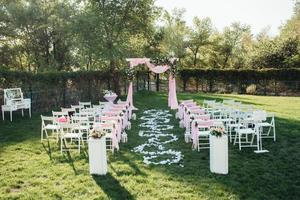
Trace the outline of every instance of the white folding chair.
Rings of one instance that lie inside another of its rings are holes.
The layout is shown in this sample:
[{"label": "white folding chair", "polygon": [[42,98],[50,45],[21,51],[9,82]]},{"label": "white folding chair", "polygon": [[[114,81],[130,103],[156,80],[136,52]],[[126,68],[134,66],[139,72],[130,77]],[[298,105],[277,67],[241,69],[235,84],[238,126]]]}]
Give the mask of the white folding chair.
[{"label": "white folding chair", "polygon": [[71,105],[71,108],[75,109],[75,113],[79,113],[80,111],[80,110],[84,109],[84,106],[82,105]]},{"label": "white folding chair", "polygon": [[215,101],[217,100],[204,100],[203,103],[203,107],[206,108],[210,107],[217,102]]},{"label": "white folding chair", "polygon": [[209,139],[210,131],[210,130],[213,125],[213,121],[211,120],[206,121],[202,120],[197,120],[198,133],[197,144],[197,150],[200,151],[200,149],[209,149],[210,147]]},{"label": "white folding chair", "polygon": [[88,136],[89,138],[90,129],[91,125],[90,127],[90,122],[88,117],[86,116],[82,117],[84,116],[72,116],[71,118],[71,122],[77,124],[79,124],[78,128],[79,132],[80,132],[87,137],[83,137],[87,142]]},{"label": "white folding chair", "polygon": [[[72,144],[75,142],[77,142],[77,147],[79,154],[80,152],[81,142],[84,147],[84,145],[82,135],[83,134],[79,131],[79,124],[75,123],[62,123],[64,124],[60,124],[61,146],[61,153],[63,153],[63,151],[68,151],[72,150],[71,145]],[[70,140],[69,144],[68,145],[68,140]]]},{"label": "white folding chair", "polygon": [[[45,116],[41,115],[42,124],[41,127],[41,141],[45,140],[44,139],[44,133],[46,137],[46,139],[55,137],[58,142],[59,136],[59,125],[57,124],[55,124],[53,116]],[[51,131],[51,135],[47,132],[50,131]]]},{"label": "white folding chair", "polygon": [[72,108],[61,108],[62,113],[63,112],[67,112],[68,114],[72,114],[76,112],[76,109],[71,107]]},{"label": "white folding chair", "polygon": [[[238,138],[239,148],[239,150],[244,147],[258,147],[258,145],[253,143],[254,141],[255,136],[257,136],[257,127],[258,126],[254,125],[254,128],[249,128],[249,122],[248,120],[240,119],[237,125],[235,137],[234,142],[234,146],[236,143]],[[249,136],[251,136],[251,139],[249,139]],[[258,138],[257,139],[258,141]]]},{"label": "white folding chair", "polygon": [[79,102],[79,103],[80,106],[84,106],[84,108],[91,108],[92,106],[91,102]]},{"label": "white folding chair", "polygon": [[63,117],[67,118],[66,119],[65,123],[66,122],[68,122],[69,117],[68,112],[58,111],[52,111],[52,113],[54,120],[54,124],[58,124],[59,123],[59,119]]},{"label": "white folding chair", "polygon": [[[267,113],[266,116],[266,118],[261,121],[263,122],[258,123],[258,127],[259,125],[262,129],[261,136],[263,138],[271,138],[275,141],[276,141],[276,137],[275,124],[275,114],[273,113]],[[268,128],[267,132],[264,131],[264,128]]]},{"label": "white folding chair", "polygon": [[96,129],[100,131],[105,133],[106,143],[106,148],[107,150],[111,150],[112,152],[113,154],[114,152],[114,147],[115,149],[113,142],[113,138],[117,136],[113,135],[114,133],[115,135],[115,128],[114,124],[107,121],[106,123],[100,123],[94,124],[94,129]]},{"label": "white folding chair", "polygon": [[[240,124],[239,124],[241,120],[244,116],[245,115],[241,112],[237,110],[232,109],[230,113],[229,114],[229,118],[231,119],[230,122],[225,124],[225,128],[227,132],[228,134],[229,132],[229,141],[232,142],[234,137],[235,137],[236,131],[239,126],[244,126]],[[233,134],[234,132],[234,136]]]},{"label": "white folding chair", "polygon": [[105,109],[105,105],[92,105],[92,109],[93,108],[96,115],[98,115],[102,113]]}]

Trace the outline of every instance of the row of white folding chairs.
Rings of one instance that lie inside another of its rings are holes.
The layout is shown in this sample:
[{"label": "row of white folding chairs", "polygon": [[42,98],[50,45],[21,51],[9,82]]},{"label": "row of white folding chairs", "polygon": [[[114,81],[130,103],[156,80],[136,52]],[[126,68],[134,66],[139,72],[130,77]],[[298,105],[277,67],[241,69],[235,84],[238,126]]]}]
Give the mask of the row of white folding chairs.
[{"label": "row of white folding chairs", "polygon": [[[67,145],[67,139],[71,140],[71,144],[73,141],[77,141],[78,149],[79,153],[80,151],[80,144],[84,144],[83,142],[87,140],[89,136],[91,128],[90,126],[90,122],[88,118],[89,117],[83,117],[73,116],[68,120],[65,122],[60,122],[53,116],[45,116],[41,115],[42,122],[41,133],[41,141],[43,141],[45,135],[47,139],[55,137],[54,138],[58,141],[60,138],[61,148],[61,152],[68,150],[70,150],[70,148],[64,148],[64,145]],[[107,134],[106,137],[110,142],[109,144],[108,142],[108,149],[112,150],[113,152],[112,142],[112,138],[111,134],[114,132],[110,130],[110,134]],[[66,113],[61,112],[60,115],[65,116]],[[98,125],[104,122],[98,121],[97,123]],[[110,122],[106,121],[105,123],[112,124],[114,123]],[[57,116],[58,112],[54,112],[54,115]],[[48,132],[51,131],[51,134]]]},{"label": "row of white folding chairs", "polygon": [[[234,136],[234,144],[239,143],[239,150],[243,147],[255,147],[259,148],[262,138],[273,138],[274,142],[276,140],[275,123],[275,118],[273,113],[267,114],[266,111],[252,111],[252,106],[242,104],[233,100],[224,100],[223,103],[218,103],[214,100],[205,100],[203,105],[212,116],[213,122],[221,122],[225,125],[227,132],[229,132],[230,141],[232,141],[232,133],[233,129],[236,133]],[[257,143],[255,144],[253,143],[255,135],[257,138]],[[249,142],[248,135],[253,136]],[[263,132],[264,128],[268,128],[267,132]],[[215,112],[219,112],[218,116],[215,115]],[[252,120],[249,121],[250,116],[252,116]],[[266,121],[268,117],[271,121]],[[248,128],[251,123],[252,128]],[[207,132],[203,135],[207,137]],[[237,109],[233,109],[236,105]],[[202,147],[198,146],[198,150]],[[242,141],[243,138],[246,141]]]}]

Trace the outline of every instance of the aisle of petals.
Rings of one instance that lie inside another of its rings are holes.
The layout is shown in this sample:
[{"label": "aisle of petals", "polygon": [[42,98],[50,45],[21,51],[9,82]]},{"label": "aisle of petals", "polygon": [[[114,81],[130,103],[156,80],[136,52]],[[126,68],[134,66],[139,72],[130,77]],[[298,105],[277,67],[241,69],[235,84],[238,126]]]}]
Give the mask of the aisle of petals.
[{"label": "aisle of petals", "polygon": [[174,126],[168,124],[172,116],[168,110],[162,110],[150,109],[152,110],[147,110],[143,112],[143,116],[139,119],[145,121],[138,126],[142,129],[139,132],[139,136],[147,138],[146,142],[134,148],[133,151],[143,154],[143,162],[146,164],[163,165],[167,164],[170,165],[174,163],[179,163],[183,156],[181,152],[169,149],[164,145],[174,142],[178,140],[177,136],[168,132],[168,130],[173,130]]}]

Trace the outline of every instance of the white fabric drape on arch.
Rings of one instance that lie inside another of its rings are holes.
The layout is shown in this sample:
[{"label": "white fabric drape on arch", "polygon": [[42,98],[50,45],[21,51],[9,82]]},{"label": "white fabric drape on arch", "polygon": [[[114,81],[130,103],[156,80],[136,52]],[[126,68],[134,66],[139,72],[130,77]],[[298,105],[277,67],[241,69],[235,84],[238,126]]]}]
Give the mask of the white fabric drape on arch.
[{"label": "white fabric drape on arch", "polygon": [[[149,69],[151,71],[158,74],[163,73],[170,69],[171,68],[167,65],[161,66],[156,66],[151,63],[149,58],[130,58],[125,60],[128,61],[130,65],[129,67],[132,68],[142,64],[145,64]],[[168,106],[172,109],[178,109],[178,104],[176,92],[176,82],[175,77],[172,76],[170,72],[169,78],[169,82],[168,101]],[[133,103],[133,84],[134,83],[130,82],[128,90],[127,98],[127,102],[130,104],[132,108],[134,108]]]}]

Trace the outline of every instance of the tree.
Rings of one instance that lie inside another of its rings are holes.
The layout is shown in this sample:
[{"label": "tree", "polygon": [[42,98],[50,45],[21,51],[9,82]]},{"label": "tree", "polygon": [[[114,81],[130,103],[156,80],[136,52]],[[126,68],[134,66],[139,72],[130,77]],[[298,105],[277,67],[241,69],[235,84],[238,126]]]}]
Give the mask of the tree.
[{"label": "tree", "polygon": [[174,9],[171,14],[167,12],[166,11],[163,17],[164,21],[163,32],[163,37],[161,45],[162,45],[162,50],[163,54],[179,58],[179,60],[181,59],[185,56],[186,52],[187,42],[187,30],[188,30],[184,20],[182,19],[185,11],[182,9]]},{"label": "tree", "polygon": [[[246,25],[242,25],[239,23],[233,23],[230,27],[226,27],[224,30],[223,35],[223,39],[221,43],[221,54],[223,58],[223,65],[222,63],[223,68],[230,66],[229,62],[233,60],[231,60],[235,55],[235,53],[238,53],[241,49],[242,51],[242,40],[244,35],[246,34],[250,34],[250,27]],[[232,62],[231,66],[233,66]]]},{"label": "tree", "polygon": [[193,63],[194,67],[196,67],[198,58],[197,57],[199,53],[200,55],[200,48],[210,44],[210,40],[209,39],[212,33],[212,24],[210,18],[208,18],[200,19],[196,17],[193,19],[193,23],[194,25],[192,28],[189,33],[189,38],[188,47],[191,51],[193,55]]},{"label": "tree", "polygon": [[[72,60],[70,51],[70,47],[72,43],[68,34],[68,22],[74,13],[73,10],[68,1],[27,0],[19,0],[7,1],[1,1],[1,22],[0,37],[4,45],[1,48],[5,46],[15,55],[10,55],[16,58],[17,63],[15,67],[17,67],[31,71],[60,70],[66,69],[71,66]],[[12,63],[5,63],[9,65]]]},{"label": "tree", "polygon": [[96,18],[92,22],[96,22],[87,27],[89,31],[94,31],[93,35],[94,37],[89,40],[96,38],[95,40],[100,43],[96,45],[95,51],[101,52],[101,57],[108,62],[108,67],[112,76],[114,83],[114,88],[117,93],[120,93],[119,78],[118,74],[116,72],[120,65],[119,65],[129,54],[129,46],[128,44],[132,38],[136,36],[147,35],[151,29],[156,16],[156,8],[154,5],[154,0],[90,0],[87,6],[86,10],[95,14],[91,16]]}]

